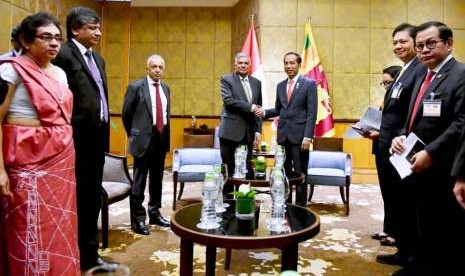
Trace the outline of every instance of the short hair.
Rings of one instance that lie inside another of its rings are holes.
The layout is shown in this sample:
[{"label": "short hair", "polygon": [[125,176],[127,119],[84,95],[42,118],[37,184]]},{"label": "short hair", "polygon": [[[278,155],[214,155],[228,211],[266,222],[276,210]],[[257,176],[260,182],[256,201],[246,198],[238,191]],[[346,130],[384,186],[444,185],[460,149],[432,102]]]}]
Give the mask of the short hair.
[{"label": "short hair", "polygon": [[396,79],[400,72],[402,68],[401,66],[393,65],[395,66],[390,66],[383,69],[382,72],[384,74],[388,74],[394,79]]},{"label": "short hair", "polygon": [[396,27],[393,31],[392,33],[392,37],[394,37],[396,33],[404,31],[408,32],[410,37],[413,39],[415,39],[416,32],[416,28],[415,26],[408,23],[402,23]]},{"label": "short hair", "polygon": [[31,43],[35,38],[37,33],[37,29],[40,27],[47,26],[51,24],[55,25],[59,30],[61,34],[62,31],[60,25],[57,19],[52,15],[48,13],[44,12],[39,12],[32,15],[26,17],[20,24],[19,30],[19,34],[24,40],[26,42]]},{"label": "short hair", "polygon": [[20,43],[19,37],[20,35],[20,25],[17,25],[13,27],[11,31],[11,39],[16,42],[19,43]]},{"label": "short hair", "polygon": [[244,57],[248,59],[250,62],[250,58],[249,54],[248,54],[244,52],[238,52],[235,56],[234,60],[236,63],[239,58],[244,58]]},{"label": "short hair", "polygon": [[91,9],[86,7],[79,6],[77,7],[73,7],[69,12],[66,19],[67,36],[68,40],[74,37],[72,30],[74,29],[78,29],[89,23],[93,24],[100,23],[100,17],[95,11]]},{"label": "short hair", "polygon": [[150,56],[147,59],[147,67],[148,65],[152,59],[153,59],[157,58],[162,60],[163,62],[164,67],[166,67],[165,61],[163,57],[162,56],[157,54],[154,54]]},{"label": "short hair", "polygon": [[301,64],[302,60],[301,56],[297,53],[295,52],[291,52],[293,51],[287,53],[284,55],[283,62],[287,56],[290,55],[294,55],[296,56],[296,60],[299,65]]},{"label": "short hair", "polygon": [[453,31],[445,24],[441,22],[437,21],[428,21],[416,27],[416,34],[418,34],[418,32],[423,31],[431,27],[437,27],[439,31],[439,38],[445,42],[446,41],[450,38],[453,38]]}]

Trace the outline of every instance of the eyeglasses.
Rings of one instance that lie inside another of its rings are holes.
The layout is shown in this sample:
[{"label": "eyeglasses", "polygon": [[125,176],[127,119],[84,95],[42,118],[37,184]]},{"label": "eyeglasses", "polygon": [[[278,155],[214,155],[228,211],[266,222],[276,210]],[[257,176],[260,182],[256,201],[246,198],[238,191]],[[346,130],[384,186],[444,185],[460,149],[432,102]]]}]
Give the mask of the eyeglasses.
[{"label": "eyeglasses", "polygon": [[54,38],[57,42],[62,43],[64,41],[63,37],[60,35],[55,35],[55,36],[47,34],[42,34],[44,35],[36,35],[35,37],[40,39],[48,43],[50,43]]},{"label": "eyeglasses", "polygon": [[427,49],[432,50],[436,48],[438,42],[443,42],[443,40],[429,40],[424,43],[425,44],[421,43],[416,43],[415,46],[415,50],[418,52],[420,52],[424,49],[425,45]]},{"label": "eyeglasses", "polygon": [[379,84],[382,86],[386,87],[393,83],[393,79],[392,81],[381,81]]}]

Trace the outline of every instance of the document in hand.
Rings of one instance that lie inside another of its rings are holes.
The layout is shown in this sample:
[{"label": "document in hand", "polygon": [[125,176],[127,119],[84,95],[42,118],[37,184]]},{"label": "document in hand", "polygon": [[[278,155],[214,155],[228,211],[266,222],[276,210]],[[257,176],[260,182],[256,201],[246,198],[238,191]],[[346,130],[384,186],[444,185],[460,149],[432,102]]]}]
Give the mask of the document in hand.
[{"label": "document in hand", "polygon": [[411,167],[412,163],[412,157],[418,152],[424,149],[425,145],[413,132],[409,134],[404,143],[405,145],[405,151],[401,154],[394,153],[389,159],[392,164],[397,171],[402,180],[403,179],[412,173]]},{"label": "document in hand", "polygon": [[355,125],[351,125],[351,131],[346,132],[345,137],[348,136],[347,138],[352,138],[353,134],[354,131],[360,135],[355,135],[358,136],[362,136],[367,133],[374,130],[379,131],[381,123],[382,111],[381,111],[376,108],[372,107],[368,107],[364,112],[359,122],[358,121]]}]

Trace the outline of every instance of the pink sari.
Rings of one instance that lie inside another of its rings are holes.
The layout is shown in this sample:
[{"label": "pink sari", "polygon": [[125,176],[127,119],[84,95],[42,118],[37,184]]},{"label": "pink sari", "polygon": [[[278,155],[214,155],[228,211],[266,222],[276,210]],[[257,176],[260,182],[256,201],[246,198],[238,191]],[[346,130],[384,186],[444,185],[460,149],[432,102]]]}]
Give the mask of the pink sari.
[{"label": "pink sari", "polygon": [[61,84],[44,72],[31,60],[23,55],[9,60],[23,80],[32,102],[37,111],[41,127],[28,127],[3,124],[3,152],[5,165],[10,181],[10,189],[13,195],[12,199],[1,197],[3,205],[0,209],[0,231],[3,235],[5,252],[3,257],[5,264],[0,263],[0,268],[6,268],[6,275],[80,275],[79,254],[77,239],[76,194],[74,164],[75,158],[72,136],[72,128],[70,124],[72,109],[72,93],[65,85]]}]

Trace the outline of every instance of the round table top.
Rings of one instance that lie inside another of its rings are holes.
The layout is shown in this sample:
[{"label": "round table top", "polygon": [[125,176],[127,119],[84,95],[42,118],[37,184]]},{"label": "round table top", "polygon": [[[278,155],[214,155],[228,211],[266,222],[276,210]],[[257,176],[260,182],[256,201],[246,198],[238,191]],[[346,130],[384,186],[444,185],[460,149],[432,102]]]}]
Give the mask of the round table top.
[{"label": "round table top", "polygon": [[313,237],[319,233],[320,225],[319,215],[308,209],[290,204],[287,205],[285,218],[286,220],[287,230],[282,233],[276,233],[269,230],[267,224],[270,214],[262,211],[258,203],[255,219],[244,220],[236,218],[235,213],[235,200],[227,200],[230,205],[222,215],[223,220],[220,224],[219,228],[211,230],[198,229],[196,225],[200,222],[200,216],[202,203],[198,203],[186,206],[175,212],[171,218],[171,229],[179,236],[195,243],[217,247],[242,249],[269,248],[273,247],[280,248],[295,244]]}]

